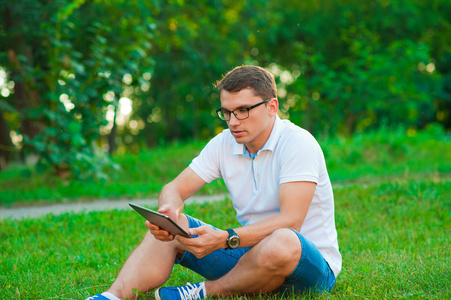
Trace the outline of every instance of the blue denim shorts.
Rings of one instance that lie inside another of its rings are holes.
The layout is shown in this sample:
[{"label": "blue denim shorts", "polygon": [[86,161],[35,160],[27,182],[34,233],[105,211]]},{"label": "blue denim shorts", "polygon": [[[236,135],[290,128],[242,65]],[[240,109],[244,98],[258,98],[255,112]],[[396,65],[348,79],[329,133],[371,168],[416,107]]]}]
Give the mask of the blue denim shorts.
[{"label": "blue denim shorts", "polygon": [[[327,263],[315,245],[300,234],[300,233],[293,230],[299,238],[302,246],[302,252],[300,260],[293,272],[288,276],[283,284],[274,292],[279,293],[295,293],[331,291],[335,284],[335,276]],[[214,280],[222,277],[235,267],[241,257],[249,251],[252,247],[244,247],[235,249],[219,249],[200,259],[187,251],[184,254],[180,259],[176,259],[176,264],[179,264],[192,270],[209,280]],[[220,230],[197,219],[187,215],[189,222],[189,228],[195,228],[205,225],[218,230]]]}]

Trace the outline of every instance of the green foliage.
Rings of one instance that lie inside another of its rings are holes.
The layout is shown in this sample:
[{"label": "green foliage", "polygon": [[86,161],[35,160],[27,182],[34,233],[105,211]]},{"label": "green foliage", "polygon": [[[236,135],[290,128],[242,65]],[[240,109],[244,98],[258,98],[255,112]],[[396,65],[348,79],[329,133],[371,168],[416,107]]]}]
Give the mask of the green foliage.
[{"label": "green foliage", "polygon": [[[336,219],[340,250],[343,257],[343,269],[338,277],[336,286],[330,294],[298,296],[287,299],[351,299],[356,298],[379,299],[404,299],[409,298],[448,299],[451,294],[449,283],[450,269],[449,249],[451,224],[449,212],[450,200],[447,196],[451,187],[449,180],[435,180],[427,177],[420,180],[398,180],[374,184],[349,186],[335,191]],[[132,211],[116,211],[81,214],[50,215],[40,219],[16,221],[6,220],[0,221],[0,245],[2,253],[0,257],[0,299],[42,299],[55,297],[81,299],[106,290],[115,278],[126,258],[141,240],[146,230],[140,216]],[[231,202],[227,200],[221,202],[186,205],[186,213],[222,228],[238,226]],[[180,266],[175,266],[174,271],[166,285],[181,285],[202,280],[200,276]],[[280,296],[236,297],[232,299],[280,299]],[[149,295],[143,299],[154,299]]]},{"label": "green foliage", "polygon": [[[332,1],[315,5],[305,1],[301,7],[290,1],[273,2],[271,10],[281,17],[274,20],[278,25],[265,28],[264,34],[275,37],[274,46],[265,61],[271,62],[281,81],[279,87],[283,88],[282,111],[293,121],[315,133],[348,134],[381,127],[385,125],[421,128],[435,119],[437,108],[434,103],[440,87],[439,75],[432,71],[436,57],[431,57],[431,46],[424,42],[425,32],[433,33],[440,25],[426,22],[410,22],[412,16],[425,20],[422,16],[445,13],[437,11],[432,12],[433,8],[446,7],[444,1],[431,6],[410,1],[399,1],[395,2],[379,1],[364,2],[358,1]],[[449,51],[449,47],[443,47],[440,56]],[[449,39],[449,34],[442,39]]]},{"label": "green foliage", "polygon": [[[4,17],[0,23],[0,65],[8,71],[8,76],[15,84],[12,94],[0,103],[0,109],[12,130],[23,137],[26,154],[34,153],[63,175],[68,172],[83,178],[104,177],[109,173],[107,163],[100,171],[85,158],[95,156],[95,142],[103,149],[107,135],[111,152],[116,141],[122,145],[121,151],[154,147],[175,140],[208,139],[226,125],[214,116],[214,111],[219,105],[219,98],[211,84],[233,67],[246,63],[266,67],[275,74],[278,83],[281,114],[315,134],[346,135],[371,131],[386,126],[418,130],[436,122],[451,129],[451,37],[450,24],[451,6],[448,0],[352,1],[235,1],[222,0],[203,2],[145,0],[122,1],[79,1],[60,0],[47,3],[35,0],[1,2],[0,9]],[[127,97],[133,101],[133,113],[122,123],[116,121],[120,97]]]},{"label": "green foliage", "polygon": [[[107,177],[110,167],[117,168],[100,151],[96,151],[95,142],[99,139],[102,128],[108,124],[105,115],[108,107],[117,106],[117,99],[111,103],[104,97],[109,91],[116,95],[123,95],[125,88],[122,76],[129,74],[139,77],[142,72],[149,72],[153,60],[147,52],[151,46],[149,42],[154,24],[150,18],[132,2],[117,2],[110,4],[100,1],[85,3],[85,1],[58,1],[46,4],[29,0],[26,7],[16,6],[14,2],[5,5],[2,10],[9,16],[3,25],[7,30],[7,36],[2,41],[2,49],[10,51],[1,56],[0,63],[11,70],[12,79],[16,82],[16,96],[21,103],[17,104],[17,110],[21,123],[21,130],[25,149],[40,156],[42,163],[50,164],[62,178],[69,173],[79,179],[88,178],[102,179]],[[29,130],[26,124],[31,124],[34,130]],[[20,39],[21,43],[17,43],[16,39]],[[23,36],[30,37],[22,40]]]}]

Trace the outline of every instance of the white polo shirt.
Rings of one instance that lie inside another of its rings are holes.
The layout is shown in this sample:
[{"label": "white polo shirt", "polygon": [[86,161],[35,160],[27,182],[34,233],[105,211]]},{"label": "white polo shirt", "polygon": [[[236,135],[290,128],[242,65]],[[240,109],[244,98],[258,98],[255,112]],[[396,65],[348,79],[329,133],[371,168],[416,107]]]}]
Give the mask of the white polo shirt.
[{"label": "white polo shirt", "polygon": [[318,143],[310,133],[287,120],[282,120],[277,116],[269,139],[253,158],[243,144],[238,144],[228,129],[219,134],[210,141],[196,158],[192,162],[189,167],[208,183],[218,178],[223,179],[230,194],[240,225],[245,226],[278,214],[280,210],[278,195],[280,184],[288,182],[301,181],[315,182],[317,185],[311,205],[301,228],[300,233],[316,245],[330,266],[336,277],[341,269],[342,258],[339,252],[334,217],[334,199],[331,185],[322,151]]}]

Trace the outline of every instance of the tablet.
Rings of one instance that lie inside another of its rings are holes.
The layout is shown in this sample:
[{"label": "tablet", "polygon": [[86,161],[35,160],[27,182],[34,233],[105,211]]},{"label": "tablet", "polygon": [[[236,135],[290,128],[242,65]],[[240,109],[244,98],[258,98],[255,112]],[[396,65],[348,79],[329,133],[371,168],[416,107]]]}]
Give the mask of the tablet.
[{"label": "tablet", "polygon": [[147,220],[151,223],[156,225],[162,229],[169,232],[172,236],[180,235],[188,238],[192,238],[188,233],[167,216],[158,212],[152,210],[133,203],[129,203],[129,205]]}]

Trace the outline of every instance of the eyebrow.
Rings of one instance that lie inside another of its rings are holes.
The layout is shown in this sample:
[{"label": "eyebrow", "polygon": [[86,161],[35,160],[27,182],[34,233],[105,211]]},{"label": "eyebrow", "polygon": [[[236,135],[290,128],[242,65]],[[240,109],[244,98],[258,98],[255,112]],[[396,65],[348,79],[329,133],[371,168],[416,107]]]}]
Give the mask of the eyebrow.
[{"label": "eyebrow", "polygon": [[227,109],[223,107],[221,107],[221,109],[229,111],[233,111],[239,109],[243,109],[251,107],[253,105],[242,105],[240,106],[239,106],[232,110]]}]

